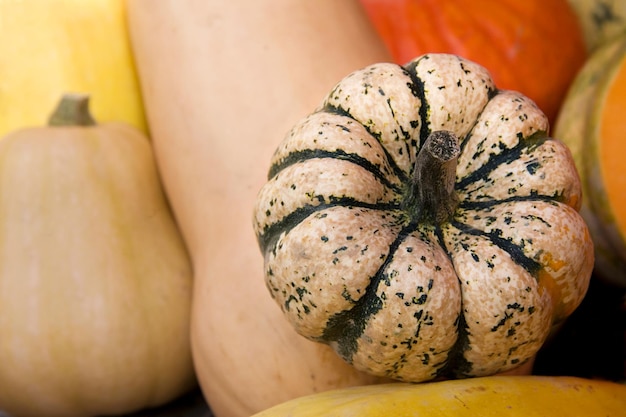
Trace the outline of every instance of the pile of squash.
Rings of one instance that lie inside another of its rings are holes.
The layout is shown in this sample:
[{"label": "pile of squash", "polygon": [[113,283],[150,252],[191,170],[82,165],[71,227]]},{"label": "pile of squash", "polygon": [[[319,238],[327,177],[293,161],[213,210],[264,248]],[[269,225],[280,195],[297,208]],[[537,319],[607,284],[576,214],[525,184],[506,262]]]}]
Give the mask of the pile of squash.
[{"label": "pile of squash", "polygon": [[274,0],[249,2],[226,0],[7,0],[0,3],[0,51],[7,62],[0,69],[0,416],[22,417],[122,415],[166,404],[198,388],[217,417],[263,416],[376,415],[437,408],[443,416],[487,408],[527,414],[546,412],[618,415],[626,408],[626,385],[576,377],[530,375],[536,355],[584,300],[590,281],[600,280],[626,293],[626,179],[620,163],[626,104],[626,3],[615,0],[437,1],[317,0]]}]

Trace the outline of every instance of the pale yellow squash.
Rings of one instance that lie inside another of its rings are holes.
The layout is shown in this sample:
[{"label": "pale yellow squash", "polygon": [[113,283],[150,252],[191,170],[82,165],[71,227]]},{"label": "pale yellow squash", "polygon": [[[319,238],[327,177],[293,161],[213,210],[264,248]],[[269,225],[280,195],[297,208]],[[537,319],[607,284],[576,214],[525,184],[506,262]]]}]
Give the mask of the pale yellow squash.
[{"label": "pale yellow squash", "polygon": [[149,140],[136,129],[120,122],[99,125],[41,127],[18,130],[0,140],[0,357],[0,410],[14,417],[62,417],[122,414],[146,407],[164,404],[192,388],[195,383],[189,338],[192,279],[189,257],[162,190]]},{"label": "pale yellow squash", "polygon": [[146,125],[135,68],[128,38],[125,4],[123,0],[1,0],[0,5],[0,55],[2,59],[0,72],[0,137],[14,130],[27,126],[39,126],[45,124],[47,116],[62,93],[69,91],[89,91],[94,97],[92,112],[100,122],[115,121],[126,122],[146,132]]}]

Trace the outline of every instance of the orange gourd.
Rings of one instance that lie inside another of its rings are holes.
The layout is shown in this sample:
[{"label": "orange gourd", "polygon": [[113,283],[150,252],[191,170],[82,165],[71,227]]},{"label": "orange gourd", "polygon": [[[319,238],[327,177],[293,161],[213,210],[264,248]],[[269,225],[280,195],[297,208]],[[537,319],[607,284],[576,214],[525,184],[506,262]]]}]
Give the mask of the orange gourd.
[{"label": "orange gourd", "polygon": [[368,15],[390,51],[396,63],[403,64],[422,54],[440,52],[456,54],[485,66],[490,72],[494,81],[500,88],[518,91],[535,101],[553,124],[563,98],[569,85],[586,58],[586,51],[581,26],[567,0],[492,1],[488,0],[360,0]]},{"label": "orange gourd", "polygon": [[581,176],[584,198],[581,213],[589,226],[595,246],[597,276],[617,285],[626,287],[626,192],[626,175],[623,164],[623,156],[626,151],[626,122],[624,118],[626,111],[626,32],[596,49],[575,80],[565,100],[555,126],[555,135],[563,140],[570,148]]}]

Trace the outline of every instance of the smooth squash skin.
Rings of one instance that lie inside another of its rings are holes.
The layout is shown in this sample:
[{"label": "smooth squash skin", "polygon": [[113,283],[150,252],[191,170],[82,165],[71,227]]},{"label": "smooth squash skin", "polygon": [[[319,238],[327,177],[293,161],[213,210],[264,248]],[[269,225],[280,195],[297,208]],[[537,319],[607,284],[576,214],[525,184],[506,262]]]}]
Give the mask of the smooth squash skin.
[{"label": "smooth squash skin", "polygon": [[490,417],[513,416],[533,417],[562,416],[601,416],[614,417],[623,416],[626,409],[626,386],[612,382],[571,377],[520,376],[498,377],[491,376],[464,380],[448,381],[412,385],[401,383],[334,390],[289,401],[259,413],[253,417],[316,417],[321,416],[346,417],[353,416],[372,417],[376,416],[431,417]]},{"label": "smooth squash skin", "polygon": [[420,55],[428,53],[452,53],[482,65],[489,70],[494,81],[499,88],[518,91],[535,101],[553,124],[568,87],[587,56],[581,25],[567,0],[502,0],[495,2],[491,0],[360,0],[397,63],[403,65]]},{"label": "smooth squash skin", "polygon": [[617,36],[626,28],[626,3],[622,0],[568,0],[577,16],[581,24],[587,49],[592,52]]},{"label": "smooth squash skin", "polygon": [[594,243],[596,255],[595,275],[613,284],[626,287],[626,202],[623,191],[626,184],[622,158],[626,150],[625,146],[626,124],[623,119],[626,105],[626,35],[622,34],[596,49],[576,78],[567,95],[554,128],[555,136],[563,140],[570,148],[580,174],[584,197],[581,212],[589,227]]},{"label": "smooth squash skin", "polygon": [[92,112],[100,122],[119,121],[126,122],[147,134],[147,129],[134,62],[132,57],[126,24],[125,0],[1,0],[0,5],[0,53],[3,61],[0,70],[0,137],[25,126],[42,126],[61,93],[75,91],[88,91],[94,99],[92,105]]},{"label": "smooth squash skin", "polygon": [[24,129],[9,134],[0,141],[0,322],[0,416],[5,412],[14,417],[81,417],[122,414],[167,403],[196,385],[188,336],[191,304],[192,276],[190,259],[163,192],[149,139],[124,122],[90,125],[87,117],[87,125],[58,125]]},{"label": "smooth squash skin", "polygon": [[288,128],[298,119],[312,110],[335,81],[355,69],[374,62],[390,60],[356,1],[244,0],[129,0],[128,5],[130,32],[159,167],[167,193],[191,253],[195,277],[191,335],[195,364],[201,387],[216,417],[246,416],[289,399],[333,388],[373,383],[379,380],[355,371],[325,346],[305,340],[294,332],[269,296],[263,280],[263,262],[251,225],[251,211],[256,195],[266,179],[269,157]]}]

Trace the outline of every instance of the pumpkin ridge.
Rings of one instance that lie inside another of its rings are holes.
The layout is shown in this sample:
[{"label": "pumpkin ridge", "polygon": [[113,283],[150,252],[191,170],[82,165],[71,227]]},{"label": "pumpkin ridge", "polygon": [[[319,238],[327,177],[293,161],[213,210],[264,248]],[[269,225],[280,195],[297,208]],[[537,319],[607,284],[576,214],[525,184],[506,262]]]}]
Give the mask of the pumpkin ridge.
[{"label": "pumpkin ridge", "polygon": [[510,163],[520,158],[523,151],[527,149],[531,149],[539,146],[545,142],[553,139],[547,136],[546,132],[538,131],[525,138],[518,134],[520,136],[517,144],[503,152],[490,156],[487,162],[458,181],[455,188],[459,191],[466,189],[469,185],[477,181],[489,177],[487,176],[501,165]]},{"label": "pumpkin ridge", "polygon": [[[457,334],[455,343],[449,350],[444,365],[437,369],[435,378],[465,378],[475,376],[473,368],[473,363],[465,357],[465,352],[471,349],[469,326],[467,324],[464,312],[464,302],[461,298],[461,304],[456,322]],[[521,249],[516,245],[494,234],[488,234],[457,221],[451,221],[450,224],[465,233],[486,237],[499,247],[509,254],[516,251],[519,252],[514,259],[514,262],[518,263],[518,257],[520,254],[532,264],[528,269],[524,267],[535,279],[539,280],[538,276],[543,266],[522,254]],[[454,268],[453,256],[446,246],[441,226],[434,226],[434,234],[437,238],[437,242],[450,259],[451,264]],[[512,316],[507,316],[502,320],[510,320]],[[518,249],[507,250],[511,245]],[[503,245],[498,245],[498,242],[503,243]]]},{"label": "pumpkin ridge", "polygon": [[538,280],[538,276],[543,267],[540,263],[529,257],[524,254],[523,248],[517,245],[510,240],[503,238],[498,235],[497,230],[493,232],[486,232],[455,220],[451,220],[450,224],[465,234],[484,237],[490,241],[495,245],[507,253],[515,263],[519,265],[527,271],[533,277]]},{"label": "pumpkin ridge", "polygon": [[463,311],[463,301],[461,301],[460,313],[457,319],[457,338],[451,349],[449,350],[447,359],[444,365],[437,370],[436,377],[447,378],[462,376],[466,377],[472,375],[472,363],[465,357],[464,352],[470,348],[469,329]]},{"label": "pumpkin ridge", "polygon": [[[419,145],[417,146],[416,153],[422,148],[429,135],[432,133],[431,122],[429,117],[431,110],[430,103],[426,96],[425,82],[417,73],[417,68],[421,61],[431,59],[429,55],[424,55],[415,59],[403,66],[412,83],[407,85],[412,94],[420,100],[421,105],[418,111],[420,119]],[[471,126],[465,134],[461,135],[457,131],[453,132],[459,137],[459,146],[463,154],[467,140],[478,122],[478,118],[476,118]],[[482,114],[491,100],[501,92],[494,86],[488,88],[486,96],[487,99],[478,115]],[[461,58],[460,66],[464,71],[469,72],[465,67]]]},{"label": "pumpkin ridge", "polygon": [[384,153],[387,162],[392,170],[394,175],[403,183],[407,181],[409,177],[406,172],[401,169],[388,151],[388,149],[384,146],[380,140],[381,134],[376,132],[373,132],[368,125],[362,123],[357,119],[347,110],[340,106],[336,106],[328,103],[326,103],[321,111],[328,113],[335,114],[347,117],[362,125],[365,130],[381,144],[381,148]]},{"label": "pumpkin ridge", "polygon": [[[464,314],[464,302],[461,297],[461,303],[456,321],[457,337],[455,342],[448,352],[447,357],[443,366],[437,369],[436,377],[446,378],[450,378],[450,376],[471,375],[472,367],[472,363],[468,361],[464,354],[465,351],[469,349],[470,345],[469,334],[469,327],[466,322]],[[454,266],[453,257],[452,253],[448,248],[445,242],[441,225],[436,225],[433,232],[437,239],[437,243],[442,249],[446,255],[455,271],[460,287],[461,283],[458,272]]]},{"label": "pumpkin ridge", "polygon": [[287,167],[300,162],[305,162],[308,160],[317,158],[321,159],[326,158],[344,160],[357,165],[368,171],[382,184],[386,187],[391,189],[398,193],[402,192],[401,188],[391,182],[378,167],[366,159],[355,153],[349,153],[343,150],[339,149],[335,151],[329,151],[321,149],[306,149],[289,153],[286,157],[271,166],[268,175],[268,179],[270,179]]},{"label": "pumpkin ridge", "polygon": [[459,147],[462,155],[464,153],[468,143],[476,127],[479,122],[479,117],[484,113],[492,99],[500,93],[500,90],[496,89],[493,89],[488,92],[487,97],[487,101],[474,122],[472,126],[469,130],[463,137],[459,137]]},{"label": "pumpkin ridge", "polygon": [[363,296],[357,300],[351,309],[338,312],[329,318],[323,333],[317,340],[330,345],[336,345],[337,352],[347,363],[352,363],[352,357],[358,350],[358,340],[365,330],[368,319],[382,308],[382,302],[376,293],[379,285],[385,278],[387,268],[392,261],[395,253],[404,241],[410,234],[418,229],[419,224],[412,222],[405,226],[398,234],[397,238],[392,242],[385,260],[374,275],[370,279]]},{"label": "pumpkin ridge", "polygon": [[280,236],[284,233],[289,233],[290,230],[302,222],[312,214],[337,206],[346,206],[370,209],[384,211],[392,211],[400,209],[400,203],[378,203],[372,204],[359,201],[351,197],[343,197],[339,198],[330,196],[331,202],[318,205],[309,205],[303,206],[293,211],[279,221],[272,224],[266,225],[262,231],[258,233],[257,240],[262,253],[268,252],[270,248],[274,248]]}]

